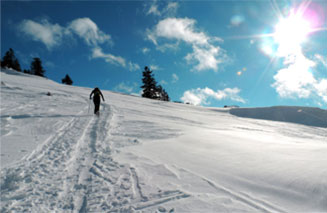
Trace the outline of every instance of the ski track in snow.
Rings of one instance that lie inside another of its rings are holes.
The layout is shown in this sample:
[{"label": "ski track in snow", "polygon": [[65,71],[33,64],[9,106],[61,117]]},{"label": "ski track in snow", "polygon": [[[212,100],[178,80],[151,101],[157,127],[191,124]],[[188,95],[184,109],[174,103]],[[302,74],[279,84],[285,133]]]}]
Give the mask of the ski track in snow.
[{"label": "ski track in snow", "polygon": [[[190,196],[178,190],[174,191],[162,191],[157,194],[144,195],[136,169],[129,165],[122,165],[112,159],[111,154],[112,150],[110,140],[111,132],[115,127],[112,122],[115,118],[115,108],[104,103],[100,117],[80,116],[86,113],[87,108],[80,112],[41,145],[32,153],[16,165],[3,169],[1,176],[1,212],[47,212],[52,211],[87,212],[127,212],[140,211],[149,208],[153,209],[158,207],[158,211],[167,211],[161,205],[167,202],[186,198]],[[171,213],[175,209],[170,209]]]},{"label": "ski track in snow", "polygon": [[178,169],[181,171],[185,173],[187,173],[191,175],[201,179],[209,185],[218,192],[222,193],[233,199],[245,204],[246,205],[254,209],[255,212],[263,212],[267,213],[272,212],[279,212],[284,213],[288,212],[284,210],[279,207],[275,206],[267,201],[260,199],[254,197],[247,193],[239,191],[235,191],[224,186],[218,184],[213,181],[185,169]]}]

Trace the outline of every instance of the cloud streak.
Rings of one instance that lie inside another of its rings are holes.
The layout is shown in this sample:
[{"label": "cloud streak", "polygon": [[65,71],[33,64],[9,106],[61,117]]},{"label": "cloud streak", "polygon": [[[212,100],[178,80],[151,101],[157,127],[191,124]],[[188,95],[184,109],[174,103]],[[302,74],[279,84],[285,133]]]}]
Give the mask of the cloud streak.
[{"label": "cloud streak", "polygon": [[32,40],[41,42],[49,49],[54,48],[52,47],[60,45],[64,36],[69,34],[69,32],[63,27],[57,24],[52,24],[47,21],[47,20],[44,19],[39,22],[36,22],[32,20],[23,20],[18,26],[18,30],[23,33],[27,36],[31,38],[32,38]]},{"label": "cloud streak", "polygon": [[30,37],[33,40],[41,42],[50,50],[54,47],[62,44],[64,38],[68,38],[75,35],[82,39],[91,48],[91,59],[100,58],[111,64],[125,68],[131,71],[140,70],[140,66],[137,64],[126,60],[125,58],[108,53],[104,53],[100,45],[106,43],[112,45],[113,43],[112,39],[110,35],[105,33],[99,29],[97,25],[89,18],[85,17],[76,19],[68,23],[67,27],[60,26],[59,24],[51,24],[46,20],[42,20],[38,22],[30,20],[23,20],[19,25],[19,31]]},{"label": "cloud streak", "polygon": [[137,89],[137,84],[135,83],[126,82],[122,82],[116,86],[113,90],[119,92],[121,92],[129,94],[133,94],[133,92],[135,89],[136,87]]},{"label": "cloud streak", "polygon": [[[163,16],[174,16],[177,12],[177,8],[178,10],[179,4],[176,2],[170,2],[164,6],[162,6],[158,4],[162,2],[160,2],[160,1],[152,1],[150,5],[146,5],[147,8],[148,6],[147,12],[146,10],[146,15]],[[160,6],[162,8],[160,11]]]},{"label": "cloud streak", "polygon": [[222,90],[219,90],[215,91],[207,87],[203,88],[205,89],[199,88],[185,91],[181,99],[184,103],[190,103],[194,105],[207,105],[211,103],[207,100],[209,99],[222,100],[227,100],[227,99],[238,102],[243,103],[247,102],[244,99],[239,96],[240,91],[237,87],[233,88],[226,88]]},{"label": "cloud streak", "polygon": [[92,50],[92,54],[91,58],[94,59],[99,58],[103,59],[107,62],[111,64],[125,68],[131,71],[133,71],[140,70],[140,66],[137,64],[129,61],[128,63],[123,57],[113,55],[109,53],[104,53],[102,49],[98,47],[97,47]]},{"label": "cloud streak", "polygon": [[176,83],[179,79],[178,75],[174,73],[172,75],[172,83]]},{"label": "cloud streak", "polygon": [[[186,55],[185,59],[189,64],[193,64],[195,60],[194,71],[212,70],[217,71],[220,64],[228,58],[224,50],[218,46],[214,45],[213,42],[222,41],[222,39],[215,37],[211,37],[200,31],[195,28],[196,22],[194,19],[184,18],[166,18],[166,19],[159,21],[157,25],[151,30],[147,29],[147,38],[151,41],[156,45],[159,50],[161,46],[169,47],[167,46],[171,45],[174,49],[180,42],[184,42],[187,44],[192,46],[193,52]],[[161,40],[168,41],[178,41],[174,44],[168,43],[161,44]]]},{"label": "cloud streak", "polygon": [[101,31],[95,23],[91,19],[87,18],[78,18],[69,23],[67,27],[60,26],[59,24],[51,24],[48,20],[44,19],[39,21],[39,22],[31,20],[23,20],[18,26],[18,30],[26,35],[32,39],[32,40],[42,42],[49,50],[56,46],[58,46],[62,44],[64,38],[69,37],[76,35],[85,41],[86,44],[90,46],[97,46],[104,43],[108,42],[109,44],[113,44],[111,36]]},{"label": "cloud streak", "polygon": [[142,53],[145,54],[149,53],[150,51],[150,49],[146,47],[145,47],[141,49]]}]

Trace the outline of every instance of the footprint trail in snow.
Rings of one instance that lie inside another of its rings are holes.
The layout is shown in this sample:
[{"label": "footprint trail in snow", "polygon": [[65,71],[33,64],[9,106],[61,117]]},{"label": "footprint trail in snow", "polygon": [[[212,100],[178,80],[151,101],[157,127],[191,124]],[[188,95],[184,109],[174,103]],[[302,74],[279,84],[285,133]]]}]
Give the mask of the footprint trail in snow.
[{"label": "footprint trail in snow", "polygon": [[[3,170],[1,176],[1,194],[2,212],[16,211],[21,212],[37,212],[62,211],[85,212],[116,212],[125,211],[129,212],[158,207],[158,212],[167,210],[160,205],[170,201],[190,196],[180,191],[162,191],[155,195],[145,195],[142,191],[141,184],[136,169],[129,165],[120,164],[112,158],[111,137],[111,131],[115,128],[112,124],[115,116],[113,107],[104,104],[101,117],[76,116],[49,138],[46,142],[23,161],[14,166]],[[171,213],[175,209],[170,209]]]}]

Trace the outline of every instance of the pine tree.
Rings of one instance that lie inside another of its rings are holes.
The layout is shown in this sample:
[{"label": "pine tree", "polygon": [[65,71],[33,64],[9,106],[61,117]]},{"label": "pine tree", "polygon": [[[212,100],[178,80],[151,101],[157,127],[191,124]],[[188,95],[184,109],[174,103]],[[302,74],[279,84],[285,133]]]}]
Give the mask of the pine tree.
[{"label": "pine tree", "polygon": [[155,85],[157,84],[153,74],[151,70],[146,66],[144,69],[143,73],[143,77],[142,80],[143,84],[141,87],[143,90],[142,97],[146,97],[147,98],[160,100],[164,101],[168,101],[170,100],[168,95],[166,91],[163,89],[161,85]]},{"label": "pine tree", "polygon": [[170,99],[167,92],[163,89],[162,92],[162,99],[160,100],[166,101],[170,101]]},{"label": "pine tree", "polygon": [[45,70],[43,69],[41,60],[39,59],[41,58],[33,58],[33,60],[31,64],[31,73],[38,76],[44,77]]},{"label": "pine tree", "polygon": [[170,101],[169,97],[167,93],[162,87],[160,84],[157,88],[157,99],[159,100],[166,101]]},{"label": "pine tree", "polygon": [[21,67],[19,63],[18,59],[15,59],[13,62],[12,68],[17,71],[21,72]]},{"label": "pine tree", "polygon": [[163,89],[161,85],[158,85],[156,89],[156,99],[161,100],[162,100],[162,95]]},{"label": "pine tree", "polygon": [[63,84],[72,85],[73,83],[72,79],[70,78],[68,74],[66,74],[65,78],[62,79],[62,82]]},{"label": "pine tree", "polygon": [[144,69],[143,73],[143,77],[142,79],[143,85],[140,87],[144,90],[143,91],[142,97],[153,99],[156,99],[156,82],[153,75],[151,70],[146,66]]},{"label": "pine tree", "polygon": [[6,68],[4,67],[9,68],[11,68],[17,71],[21,71],[21,69],[18,59],[15,57],[14,52],[12,48],[10,48],[6,53],[1,62],[1,67]]},{"label": "pine tree", "polygon": [[31,71],[29,70],[24,69],[23,72],[27,74],[31,74]]},{"label": "pine tree", "polygon": [[1,67],[4,67],[11,68],[11,67],[13,63],[13,59],[14,53],[12,49],[10,48],[6,53],[1,63]]}]

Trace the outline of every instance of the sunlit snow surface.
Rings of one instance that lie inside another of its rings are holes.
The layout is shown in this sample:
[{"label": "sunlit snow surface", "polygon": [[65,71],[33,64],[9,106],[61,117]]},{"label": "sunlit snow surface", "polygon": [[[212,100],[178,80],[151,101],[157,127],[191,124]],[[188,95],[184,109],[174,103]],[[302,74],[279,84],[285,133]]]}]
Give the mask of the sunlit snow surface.
[{"label": "sunlit snow surface", "polygon": [[[248,118],[238,117],[229,113],[229,109],[196,107],[182,104],[163,102],[103,91],[106,102],[102,103],[100,117],[92,115],[93,108],[88,98],[92,89],[62,85],[46,79],[5,70],[1,72],[1,212],[51,212],[181,212],[327,212],[327,147],[326,110],[294,107],[264,108],[242,109],[234,109],[231,113]],[[306,125],[299,124],[302,116]],[[286,122],[267,120],[281,120]]]}]

